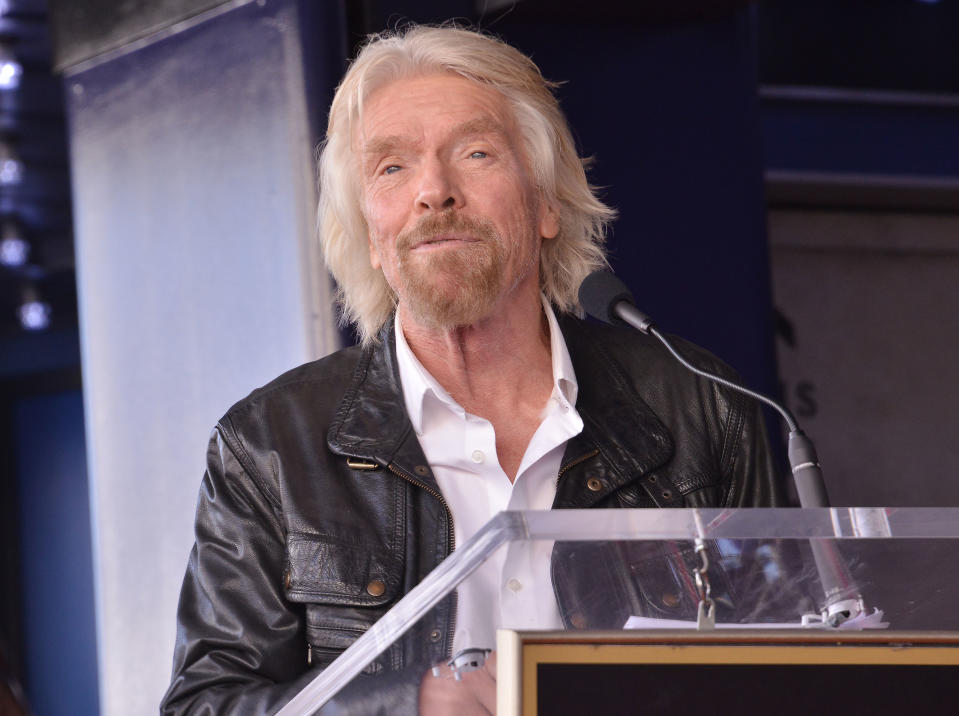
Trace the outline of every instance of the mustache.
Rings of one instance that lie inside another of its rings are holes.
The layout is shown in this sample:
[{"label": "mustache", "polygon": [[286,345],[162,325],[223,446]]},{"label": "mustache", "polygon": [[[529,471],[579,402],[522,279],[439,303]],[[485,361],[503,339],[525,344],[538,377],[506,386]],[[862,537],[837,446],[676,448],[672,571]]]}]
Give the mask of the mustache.
[{"label": "mustache", "polygon": [[441,213],[424,215],[414,226],[397,237],[397,249],[402,252],[410,250],[416,246],[447,234],[463,234],[486,241],[497,241],[497,234],[491,222],[485,219],[465,216],[460,214],[453,210],[448,210]]}]

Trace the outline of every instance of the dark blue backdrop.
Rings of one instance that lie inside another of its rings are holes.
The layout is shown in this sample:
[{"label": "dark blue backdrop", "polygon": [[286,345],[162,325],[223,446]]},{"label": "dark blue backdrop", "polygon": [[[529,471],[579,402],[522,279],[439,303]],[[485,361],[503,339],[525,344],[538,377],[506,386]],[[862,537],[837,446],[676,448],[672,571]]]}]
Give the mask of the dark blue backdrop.
[{"label": "dark blue backdrop", "polygon": [[510,24],[508,16],[495,29],[532,55],[549,79],[567,81],[559,93],[585,154],[596,158],[591,177],[620,215],[608,244],[614,268],[633,290],[640,306],[667,332],[679,333],[706,347],[734,366],[750,384],[770,392],[777,389],[772,338],[771,301],[765,221],[762,149],[757,92],[757,57],[752,9],[746,8],[714,21],[641,27],[628,25]]},{"label": "dark blue backdrop", "polygon": [[23,398],[16,404],[14,420],[18,450],[20,537],[22,559],[20,584],[23,609],[23,626],[26,639],[26,688],[32,711],[38,715],[92,715],[98,713],[97,665],[90,519],[81,394],[79,390]]}]

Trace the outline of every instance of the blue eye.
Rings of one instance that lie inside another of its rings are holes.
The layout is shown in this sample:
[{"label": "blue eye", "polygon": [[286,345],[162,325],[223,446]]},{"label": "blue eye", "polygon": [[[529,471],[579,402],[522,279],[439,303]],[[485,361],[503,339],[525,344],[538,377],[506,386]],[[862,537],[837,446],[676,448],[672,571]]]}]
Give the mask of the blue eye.
[{"label": "blue eye", "polygon": [[470,158],[486,158],[488,153],[480,151],[476,151],[472,153],[471,152]]},{"label": "blue eye", "polygon": [[390,165],[384,169],[383,173],[388,175],[392,174],[401,169],[401,167],[397,165]]}]

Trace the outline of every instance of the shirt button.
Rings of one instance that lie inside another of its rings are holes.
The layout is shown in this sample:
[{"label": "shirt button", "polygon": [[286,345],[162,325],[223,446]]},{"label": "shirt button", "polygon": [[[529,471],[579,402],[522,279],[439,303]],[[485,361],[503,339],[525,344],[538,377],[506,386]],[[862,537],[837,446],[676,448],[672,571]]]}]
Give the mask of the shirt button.
[{"label": "shirt button", "polygon": [[516,578],[511,578],[506,585],[509,589],[515,593],[520,591],[523,587],[522,583]]},{"label": "shirt button", "polygon": [[483,462],[485,458],[484,453],[480,450],[474,450],[471,454],[471,459],[473,462],[478,464]]}]

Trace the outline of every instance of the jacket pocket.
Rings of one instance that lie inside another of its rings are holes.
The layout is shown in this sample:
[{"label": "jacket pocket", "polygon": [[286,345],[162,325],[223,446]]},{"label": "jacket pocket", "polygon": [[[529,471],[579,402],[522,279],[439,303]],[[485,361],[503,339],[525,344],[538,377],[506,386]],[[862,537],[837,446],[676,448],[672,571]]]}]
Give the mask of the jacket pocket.
[{"label": "jacket pocket", "polygon": [[[285,575],[285,593],[290,601],[305,604],[307,637],[312,665],[326,666],[362,635],[389,609],[399,596],[402,588],[402,564],[383,547],[326,535],[304,534],[290,534],[287,539],[287,565]],[[368,673],[401,668],[401,650],[395,644],[380,655],[364,670]]]}]

